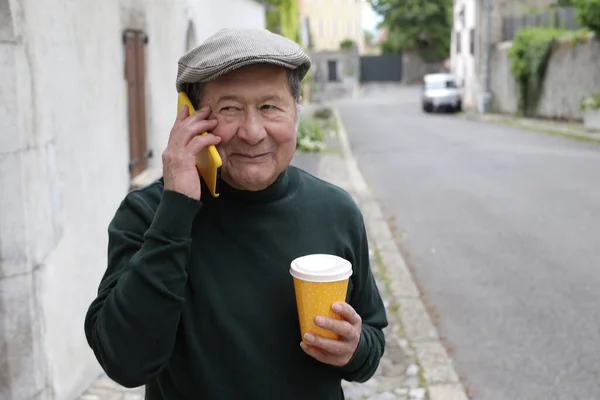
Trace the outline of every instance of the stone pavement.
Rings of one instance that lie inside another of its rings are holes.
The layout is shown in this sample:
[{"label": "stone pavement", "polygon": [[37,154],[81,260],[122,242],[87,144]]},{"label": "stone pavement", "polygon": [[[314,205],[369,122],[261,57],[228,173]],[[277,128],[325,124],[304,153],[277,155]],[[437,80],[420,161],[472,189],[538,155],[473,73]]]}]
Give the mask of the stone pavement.
[{"label": "stone pavement", "polygon": [[[464,390],[421,300],[420,295],[405,263],[396,246],[386,220],[365,181],[352,154],[341,120],[338,124],[338,132],[331,132],[328,142],[329,149],[318,157],[318,167],[311,167],[321,179],[331,182],[347,190],[363,210],[370,240],[372,266],[387,309],[390,324],[386,331],[386,349],[379,368],[372,379],[362,384],[342,382],[347,400],[468,400]],[[129,390],[121,387],[105,377],[101,377],[77,400],[143,400],[143,388]],[[299,165],[305,160],[316,160],[315,156],[299,157]]]}]

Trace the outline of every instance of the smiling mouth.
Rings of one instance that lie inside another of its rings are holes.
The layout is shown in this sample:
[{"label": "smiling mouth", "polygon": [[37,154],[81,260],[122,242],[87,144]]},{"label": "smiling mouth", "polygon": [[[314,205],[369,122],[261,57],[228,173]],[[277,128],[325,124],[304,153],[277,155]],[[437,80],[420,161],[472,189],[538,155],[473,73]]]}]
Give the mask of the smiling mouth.
[{"label": "smiling mouth", "polygon": [[251,160],[255,160],[263,158],[269,155],[269,153],[265,153],[253,155],[249,154],[234,153],[233,155],[240,158]]}]

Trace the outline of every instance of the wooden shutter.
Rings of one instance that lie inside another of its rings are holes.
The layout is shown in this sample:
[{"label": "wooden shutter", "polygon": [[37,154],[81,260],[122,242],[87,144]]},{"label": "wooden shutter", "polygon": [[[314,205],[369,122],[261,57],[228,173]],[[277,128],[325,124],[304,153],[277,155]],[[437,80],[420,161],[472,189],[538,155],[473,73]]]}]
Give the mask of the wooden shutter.
[{"label": "wooden shutter", "polygon": [[144,48],[148,41],[147,35],[140,31],[128,30],[124,32],[123,38],[125,47],[125,77],[127,82],[128,100],[129,138],[130,157],[129,164],[130,177],[132,178],[138,175],[147,168],[147,159],[152,156],[152,152],[148,150],[146,132],[145,63]]}]

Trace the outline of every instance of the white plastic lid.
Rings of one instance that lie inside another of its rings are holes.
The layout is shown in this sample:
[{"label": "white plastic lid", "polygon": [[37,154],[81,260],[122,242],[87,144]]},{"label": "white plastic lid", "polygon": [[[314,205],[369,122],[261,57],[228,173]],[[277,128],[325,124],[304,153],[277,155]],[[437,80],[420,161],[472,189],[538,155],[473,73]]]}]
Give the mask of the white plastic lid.
[{"label": "white plastic lid", "polygon": [[348,279],[352,274],[352,267],[351,263],[343,258],[334,255],[322,254],[313,254],[301,257],[292,261],[290,270],[290,274],[294,277],[303,280],[311,282],[333,282]]}]

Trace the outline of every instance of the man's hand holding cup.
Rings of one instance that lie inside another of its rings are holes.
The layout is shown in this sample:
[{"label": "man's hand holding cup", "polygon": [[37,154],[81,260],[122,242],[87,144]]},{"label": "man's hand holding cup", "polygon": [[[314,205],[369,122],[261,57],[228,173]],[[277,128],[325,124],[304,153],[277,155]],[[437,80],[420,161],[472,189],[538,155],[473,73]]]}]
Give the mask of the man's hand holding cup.
[{"label": "man's hand holding cup", "polygon": [[347,364],[353,356],[360,341],[362,326],[362,322],[361,318],[355,310],[348,303],[334,303],[331,309],[342,318],[341,320],[324,316],[317,316],[314,321],[315,325],[339,335],[339,339],[328,338],[308,331],[304,336],[304,340],[300,345],[306,353],[321,362],[336,366],[343,366]]}]

